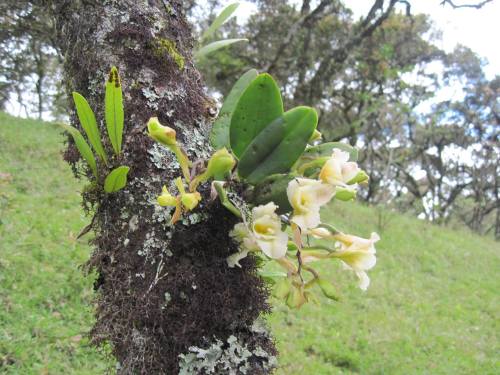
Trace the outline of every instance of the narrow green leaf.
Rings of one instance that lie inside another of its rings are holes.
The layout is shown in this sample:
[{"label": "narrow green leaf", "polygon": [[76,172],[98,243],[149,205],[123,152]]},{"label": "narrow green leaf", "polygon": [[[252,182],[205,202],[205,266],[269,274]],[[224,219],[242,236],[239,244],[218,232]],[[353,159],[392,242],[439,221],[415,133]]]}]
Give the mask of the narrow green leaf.
[{"label": "narrow green leaf", "polygon": [[244,38],[237,38],[235,39],[228,39],[216,41],[208,44],[202,47],[194,54],[194,58],[197,60],[220,49],[239,42],[248,42],[248,39]]},{"label": "narrow green leaf", "polygon": [[88,164],[93,174],[97,179],[97,167],[95,158],[90,147],[80,132],[75,128],[69,125],[65,124],[61,124],[62,127],[71,134],[75,142],[75,144],[80,153],[82,157]]},{"label": "narrow green leaf", "polygon": [[240,97],[249,84],[258,76],[257,70],[251,69],[241,76],[235,84],[225,99],[217,119],[214,123],[210,135],[210,141],[214,149],[220,149],[224,147],[230,149],[229,130],[232,115]]},{"label": "narrow green leaf", "polygon": [[90,143],[95,151],[104,162],[107,163],[107,157],[101,142],[101,138],[94,113],[91,108],[86,99],[80,94],[74,91],[72,94],[77,112],[78,117],[81,124],[88,138]]},{"label": "narrow green leaf", "polygon": [[106,178],[104,184],[104,188],[105,192],[110,193],[118,191],[125,187],[127,182],[127,176],[129,171],[129,167],[125,166],[120,166],[111,171]]},{"label": "narrow green leaf", "polygon": [[231,17],[238,7],[240,3],[233,3],[225,7],[215,19],[209,27],[203,34],[202,36],[202,40],[208,38],[216,31]]},{"label": "narrow green leaf", "polygon": [[274,120],[283,114],[283,105],[279,88],[273,78],[268,74],[264,73],[257,76],[248,86],[240,97],[233,112],[230,125],[230,138],[231,148],[236,157],[241,157],[245,150],[255,137],[267,126]]},{"label": "narrow green leaf", "polygon": [[251,202],[256,205],[264,205],[270,202],[274,202],[278,207],[277,214],[284,214],[291,211],[292,209],[287,196],[287,189],[289,182],[295,178],[296,174],[275,174],[270,176],[269,176],[255,186],[251,196]]},{"label": "narrow green leaf", "polygon": [[118,155],[121,151],[122,139],[124,123],[124,114],[121,83],[119,75],[116,67],[112,67],[105,88],[105,117],[108,135],[116,155]]},{"label": "narrow green leaf", "polygon": [[293,109],[287,112],[275,120],[256,136],[241,157],[238,166],[238,174],[252,184],[256,184],[272,174],[288,172],[293,165],[305,150],[307,143],[316,127],[318,119],[316,111],[313,108],[301,106]]}]

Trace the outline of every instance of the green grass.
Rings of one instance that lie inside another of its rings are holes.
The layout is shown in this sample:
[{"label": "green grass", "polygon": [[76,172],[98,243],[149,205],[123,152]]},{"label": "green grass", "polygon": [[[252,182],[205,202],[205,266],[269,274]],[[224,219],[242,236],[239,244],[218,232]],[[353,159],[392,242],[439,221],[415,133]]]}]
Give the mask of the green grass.
[{"label": "green grass", "polygon": [[[382,239],[378,244],[378,265],[369,273],[372,283],[366,294],[360,291],[353,276],[339,268],[336,262],[319,266],[320,273],[335,282],[342,292],[343,299],[339,304],[320,297],[321,305],[309,304],[296,312],[275,301],[275,311],[269,319],[281,353],[279,374],[317,375],[322,374],[500,374],[499,347],[499,287],[500,245],[490,239],[431,225],[410,217],[385,213],[393,216],[384,231],[380,231]],[[85,278],[77,267],[87,260],[90,251],[85,240],[76,240],[76,234],[88,223],[79,206],[82,183],[75,180],[61,156],[63,138],[58,128],[49,124],[19,119],[0,113],[0,374],[101,374],[112,364],[88,344],[84,336],[92,323],[92,278]],[[376,229],[377,213],[374,209],[355,204],[337,203],[323,213],[323,217],[346,231],[365,236]]]}]

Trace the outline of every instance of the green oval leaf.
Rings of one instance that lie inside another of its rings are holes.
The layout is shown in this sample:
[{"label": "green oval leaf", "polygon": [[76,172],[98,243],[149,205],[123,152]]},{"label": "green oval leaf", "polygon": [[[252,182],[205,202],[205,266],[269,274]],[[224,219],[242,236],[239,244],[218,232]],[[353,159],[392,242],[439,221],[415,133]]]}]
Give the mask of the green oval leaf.
[{"label": "green oval leaf", "polygon": [[119,75],[116,67],[112,67],[107,81],[105,87],[105,117],[108,135],[115,153],[118,156],[121,150],[124,121],[124,114],[121,83]]},{"label": "green oval leaf", "polygon": [[106,178],[104,184],[104,188],[105,192],[110,193],[118,191],[125,187],[127,182],[127,176],[129,171],[129,167],[125,166],[120,166],[111,171]]},{"label": "green oval leaf", "polygon": [[238,38],[234,39],[228,39],[216,41],[208,44],[199,49],[194,55],[194,57],[197,61],[201,58],[218,50],[238,42],[248,42],[248,39],[244,38]]},{"label": "green oval leaf", "polygon": [[101,136],[99,131],[94,113],[91,108],[86,99],[80,94],[74,91],[72,94],[76,109],[79,120],[85,132],[90,143],[95,151],[104,162],[107,163],[107,158],[103,147],[101,141]]},{"label": "green oval leaf", "polygon": [[97,179],[97,167],[95,158],[90,147],[80,132],[75,128],[69,125],[65,124],[61,124],[62,127],[71,134],[75,142],[75,144],[80,153],[82,157],[88,164],[93,174]]},{"label": "green oval leaf", "polygon": [[249,84],[258,76],[257,70],[251,69],[241,76],[235,84],[225,99],[217,119],[214,123],[210,135],[210,141],[214,149],[220,149],[224,147],[230,149],[229,133],[229,129],[232,115],[240,97]]},{"label": "green oval leaf", "polygon": [[242,156],[238,165],[238,171],[239,175],[250,183],[255,184],[261,181],[268,176],[277,173],[283,173],[289,171],[294,164],[304,151],[309,140],[317,125],[318,118],[315,110],[309,107],[299,106],[287,112],[275,120],[263,130],[255,137]]},{"label": "green oval leaf", "polygon": [[223,25],[232,15],[235,12],[239,5],[239,3],[233,3],[225,7],[215,19],[206,31],[202,34],[202,39],[206,39],[209,37]]},{"label": "green oval leaf", "polygon": [[241,157],[248,146],[259,133],[274,120],[283,114],[283,105],[279,88],[273,78],[268,74],[264,73],[259,75],[250,83],[241,96],[237,103],[231,118],[230,129],[230,140],[231,148],[236,157]]}]

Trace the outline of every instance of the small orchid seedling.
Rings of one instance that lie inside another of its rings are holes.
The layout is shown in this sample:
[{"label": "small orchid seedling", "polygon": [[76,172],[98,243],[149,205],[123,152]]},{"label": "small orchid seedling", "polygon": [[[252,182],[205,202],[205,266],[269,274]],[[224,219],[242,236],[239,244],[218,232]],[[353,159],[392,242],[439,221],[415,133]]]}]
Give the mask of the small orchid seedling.
[{"label": "small orchid seedling", "polygon": [[[97,162],[92,151],[92,147],[107,170],[103,188],[106,193],[113,193],[122,189],[126,186],[129,167],[125,166],[119,166],[109,171],[110,160],[103,145],[95,114],[84,96],[76,92],[72,93],[77,116],[91,146],[91,148],[79,130],[71,126],[63,124],[63,128],[72,136],[76,146],[82,157],[86,161],[96,180],[99,180],[101,171],[99,171]],[[124,111],[121,82],[118,71],[116,67],[112,67],[105,85],[105,120],[108,137],[113,149],[115,155],[112,161],[116,161],[120,156],[122,145],[124,122]]]}]

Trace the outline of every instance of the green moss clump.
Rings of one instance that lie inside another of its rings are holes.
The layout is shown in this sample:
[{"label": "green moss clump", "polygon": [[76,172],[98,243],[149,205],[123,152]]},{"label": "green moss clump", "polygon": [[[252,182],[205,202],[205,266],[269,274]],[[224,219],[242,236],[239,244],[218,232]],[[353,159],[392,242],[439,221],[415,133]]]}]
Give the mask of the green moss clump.
[{"label": "green moss clump", "polygon": [[167,53],[175,62],[181,71],[183,69],[185,65],[185,60],[183,56],[178,52],[175,42],[164,38],[159,38],[156,42],[155,50],[156,48],[155,54],[159,57],[164,57]]}]

